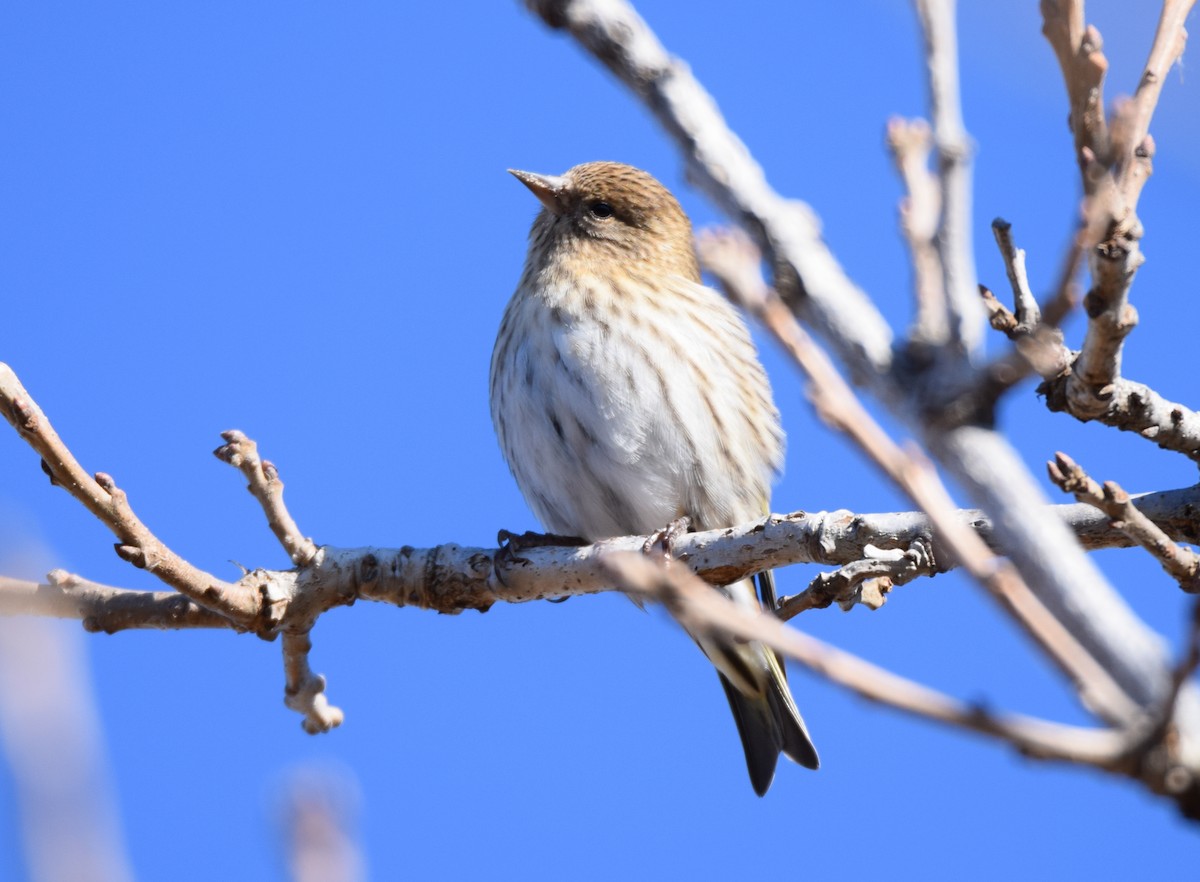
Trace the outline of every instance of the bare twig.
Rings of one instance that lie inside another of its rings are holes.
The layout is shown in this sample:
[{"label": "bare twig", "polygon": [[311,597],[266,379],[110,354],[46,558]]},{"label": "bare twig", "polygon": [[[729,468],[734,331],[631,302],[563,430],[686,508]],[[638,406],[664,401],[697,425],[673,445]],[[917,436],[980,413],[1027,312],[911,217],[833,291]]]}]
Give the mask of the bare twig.
[{"label": "bare twig", "polygon": [[992,361],[981,373],[977,381],[962,392],[968,402],[973,398],[989,412],[1006,392],[1034,372],[1045,378],[1053,378],[1066,373],[1074,356],[1063,344],[1063,335],[1057,325],[1073,303],[1074,277],[1079,261],[1079,235],[1069,252],[1070,269],[1056,293],[1049,301],[1046,321],[1029,285],[1025,263],[1025,251],[1016,246],[1009,222],[996,217],[992,227],[1013,293],[1014,310],[1007,309],[986,286],[980,285],[983,304],[991,327],[1005,334],[1015,345],[1011,351]]},{"label": "bare twig", "polygon": [[47,575],[45,584],[0,576],[0,615],[37,615],[81,620],[86,630],[111,633],[131,629],[237,628],[233,622],[178,593],[137,591],[98,584],[61,570],[53,570]]},{"label": "bare twig", "polygon": [[1122,187],[1127,204],[1136,205],[1140,191],[1150,173],[1150,161],[1153,151],[1152,143],[1147,144],[1150,122],[1157,105],[1166,75],[1175,62],[1182,57],[1187,37],[1185,22],[1196,0],[1165,0],[1150,53],[1131,103],[1131,109],[1123,120],[1124,130],[1121,138],[1115,140],[1119,155],[1115,157],[1116,175]]},{"label": "bare twig", "polygon": [[1082,289],[1078,277],[1086,255],[1102,237],[1103,231],[1099,215],[1091,202],[1085,200],[1080,221],[1067,251],[1062,260],[1058,279],[1051,295],[1044,303],[1042,309],[1044,326],[1058,328],[1070,312],[1078,306],[1082,299]]},{"label": "bare twig", "polygon": [[880,549],[868,545],[865,558],[845,565],[834,571],[821,573],[811,581],[805,590],[793,596],[780,598],[776,612],[779,618],[785,621],[809,609],[824,608],[835,602],[845,611],[860,603],[874,610],[882,606],[890,589],[923,576],[936,575],[936,566],[928,543],[922,540],[912,544],[908,549]]},{"label": "bare twig", "polygon": [[1131,496],[1113,481],[1107,481],[1102,487],[1065,453],[1057,452],[1055,460],[1047,463],[1050,479],[1065,492],[1071,493],[1081,502],[1086,502],[1105,512],[1110,518],[1114,527],[1123,532],[1157,559],[1168,574],[1177,581],[1184,591],[1192,594],[1200,593],[1200,555],[1175,543],[1134,505]]},{"label": "bare twig", "polygon": [[739,607],[683,569],[665,567],[641,556],[617,553],[606,559],[606,567],[623,590],[660,601],[690,634],[721,633],[763,643],[863,697],[916,716],[962,727],[1006,741],[1031,757],[1079,763],[1107,770],[1128,773],[1121,763],[1128,742],[1120,730],[1095,730],[1062,725],[1017,715],[992,713],[977,705],[969,705],[876,666],[785,625],[773,616]]},{"label": "bare twig", "polygon": [[951,334],[949,341],[962,346],[969,352],[977,351],[982,342],[982,314],[976,291],[976,275],[971,241],[972,147],[963,122],[960,98],[954,0],[915,0],[924,36],[934,135],[938,156],[938,178],[941,189],[941,215],[938,230],[938,246]]},{"label": "bare twig", "polygon": [[259,457],[256,443],[240,431],[232,430],[221,434],[226,443],[214,451],[217,458],[239,469],[249,480],[248,489],[261,505],[270,527],[295,565],[302,567],[311,562],[317,551],[317,546],[311,539],[303,536],[283,501],[283,483],[274,464]]},{"label": "bare twig", "polygon": [[996,298],[991,289],[981,284],[979,288],[981,297],[988,317],[988,321],[992,328],[1003,333],[1011,340],[1017,339],[1020,335],[1018,330],[1020,323],[1015,314]]},{"label": "bare twig", "polygon": [[[1159,393],[1140,383],[1121,378],[1112,383],[1106,411],[1095,419],[1105,425],[1138,434],[1162,448],[1183,454],[1195,462],[1200,462],[1200,414],[1184,405],[1164,399]],[[1063,411],[1083,421],[1089,420],[1077,412],[1067,395],[1066,378],[1057,378],[1043,383],[1038,390],[1046,399],[1046,406],[1053,411]]]},{"label": "bare twig", "polygon": [[[1030,367],[1045,379],[1037,391],[1044,396],[1050,411],[1065,412],[1084,422],[1093,420],[1124,431],[1134,432],[1166,449],[1180,453],[1200,463],[1200,414],[1180,404],[1169,401],[1145,385],[1119,377],[1107,387],[1108,400],[1104,412],[1093,417],[1079,410],[1069,396],[1072,374],[1069,369],[1078,356],[1064,345],[1061,333],[1052,324],[1060,319],[1072,296],[1073,279],[1083,252],[1095,241],[1096,225],[1093,218],[1081,225],[1066,256],[1056,295],[1048,301],[1041,324],[1030,330],[986,288],[980,288],[993,327],[1016,342],[1016,352],[999,358],[988,370],[993,387],[1006,387],[1024,377]],[[1000,244],[1008,267],[1007,244]],[[1014,264],[1009,277],[1022,271]]]},{"label": "bare twig", "polygon": [[303,728],[310,734],[319,734],[340,726],[344,719],[343,711],[329,703],[325,692],[326,682],[324,676],[313,673],[308,660],[312,645],[308,630],[296,630],[283,633],[283,656],[286,679],[285,688],[285,702],[288,708],[304,715]]},{"label": "bare twig", "polygon": [[[606,558],[605,566],[623,590],[660,601],[690,635],[720,633],[763,644],[803,664],[824,677],[868,699],[918,717],[966,729],[1004,741],[1029,757],[1084,765],[1144,783],[1151,790],[1173,799],[1186,817],[1200,818],[1200,779],[1194,766],[1181,762],[1167,725],[1155,726],[1152,718],[1141,714],[1126,728],[1092,729],[1063,725],[1020,715],[995,713],[979,705],[970,705],[888,671],[788,627],[771,614],[740,607],[681,568],[665,566],[640,555],[618,554]],[[1160,709],[1168,721],[1184,683],[1200,661],[1200,606],[1198,602],[1188,649],[1173,671],[1173,685]]]},{"label": "bare twig", "polygon": [[84,470],[8,365],[0,363],[0,412],[42,459],[42,465],[54,484],[65,489],[113,532],[119,540],[116,546],[118,556],[137,567],[145,569],[196,603],[235,621],[246,628],[253,628],[258,612],[257,598],[238,584],[228,583],[195,567],[178,556],[159,540],[133,512],[125,494],[108,475],[99,472],[93,477]]},{"label": "bare twig", "polygon": [[1124,245],[1113,239],[1093,252],[1093,279],[1100,278],[1084,298],[1084,306],[1089,318],[1088,329],[1081,349],[1066,380],[1066,398],[1073,414],[1094,419],[1103,415],[1111,406],[1115,383],[1120,377],[1121,359],[1124,340],[1137,324],[1137,310],[1127,301],[1134,274],[1144,259],[1133,238],[1127,237]]},{"label": "bare twig", "polygon": [[1064,398],[1071,413],[1082,419],[1095,419],[1109,411],[1120,372],[1123,341],[1137,324],[1137,312],[1127,299],[1135,274],[1145,260],[1139,246],[1143,232],[1136,210],[1141,191],[1150,174],[1155,146],[1148,129],[1167,72],[1182,53],[1187,38],[1183,23],[1195,0],[1166,0],[1150,56],[1133,99],[1118,104],[1110,129],[1105,126],[1101,87],[1107,63],[1100,49],[1100,36],[1093,26],[1084,29],[1082,0],[1042,0],[1044,32],[1058,56],[1072,107],[1071,120],[1085,191],[1106,229],[1098,246],[1089,253],[1093,285],[1083,302],[1090,321],[1081,350],[1065,383]]},{"label": "bare twig", "polygon": [[1086,172],[1093,161],[1108,162],[1110,146],[1103,104],[1103,85],[1108,63],[1102,51],[1102,42],[1097,29],[1085,25],[1083,0],[1042,0],[1043,32],[1057,56],[1068,92],[1070,111],[1069,125],[1075,137],[1076,156],[1084,175],[1085,186],[1095,179]]},{"label": "bare twig", "polygon": [[991,225],[994,237],[1000,250],[1012,291],[1015,312],[1014,317],[1015,323],[1010,334],[1031,334],[1041,321],[1041,311],[1030,287],[1026,269],[1026,251],[1017,247],[1013,238],[1011,224],[1001,218],[996,218]]},{"label": "bare twig", "polygon": [[941,214],[941,195],[936,178],[931,174],[928,165],[932,144],[932,134],[926,121],[894,118],[888,124],[887,141],[907,193],[900,206],[900,225],[910,251],[913,266],[916,312],[909,340],[918,345],[940,345],[950,338],[949,316],[941,260],[935,242]]}]

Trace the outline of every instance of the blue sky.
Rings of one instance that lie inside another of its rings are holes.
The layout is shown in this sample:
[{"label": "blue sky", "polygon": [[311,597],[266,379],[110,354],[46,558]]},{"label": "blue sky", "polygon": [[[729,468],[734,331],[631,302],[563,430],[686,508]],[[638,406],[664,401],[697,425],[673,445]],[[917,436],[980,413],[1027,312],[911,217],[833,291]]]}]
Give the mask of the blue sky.
[{"label": "blue sky", "polygon": [[[4,330],[1,351],[89,469],[110,472],[157,534],[195,564],[232,579],[238,566],[287,566],[238,474],[209,455],[222,429],[242,428],[280,468],[294,516],[317,542],[341,545],[493,544],[497,529],[535,527],[492,438],[485,382],[495,329],[520,269],[536,203],[505,168],[557,173],[581,161],[612,158],[647,168],[675,191],[699,227],[721,219],[683,180],[678,154],[629,94],[572,44],[512,4],[80,4],[45,2],[0,11],[0,297]],[[276,809],[281,782],[308,766],[335,769],[359,791],[358,825],[372,877],[709,878],[739,873],[994,879],[1156,877],[1197,854],[1195,832],[1137,787],[1080,770],[1036,765],[999,746],[878,710],[796,669],[791,680],[825,764],[819,774],[783,766],[767,799],[752,795],[729,712],[710,668],[665,614],[606,596],[448,617],[363,603],[320,620],[312,659],[348,718],[333,734],[310,738],[283,704],[278,646],[224,632],[83,636],[128,852],[140,879],[282,878]],[[906,2],[760,3],[731,15],[728,4],[655,1],[639,7],[670,49],[687,59],[780,191],[811,203],[841,261],[899,329],[910,315],[910,273],[894,220],[900,191],[882,142],[887,117],[925,112],[916,24]],[[1038,291],[1056,274],[1079,197],[1060,75],[1033,4],[965,4],[961,26],[965,120],[978,145],[975,232],[980,281],[1006,288],[987,224],[998,214],[1012,222]],[[1086,721],[1071,694],[974,586],[950,574],[899,589],[881,612],[810,612],[798,623],[811,633],[957,695],[1070,722]],[[1200,89],[1188,59],[1170,75],[1155,122],[1156,170],[1141,202],[1147,260],[1133,291],[1141,322],[1126,346],[1125,374],[1194,407],[1195,205],[1200,204]],[[48,487],[33,455],[12,433],[0,433],[0,560],[30,555],[112,585],[157,587],[112,555],[110,535],[65,493]],[[787,472],[775,492],[774,509],[885,511],[909,507],[843,442],[816,422],[792,368],[766,343],[763,353],[789,433]],[[1140,439],[1047,413],[1027,384],[1006,402],[1001,419],[1036,475],[1057,448],[1135,492],[1188,485],[1195,468]],[[1154,3],[1089,3],[1110,60],[1109,97],[1132,90],[1154,31]],[[1183,599],[1154,563],[1135,552],[1106,552],[1100,561],[1139,612],[1174,643],[1183,631]],[[10,773],[0,767],[0,879],[23,879]],[[816,573],[800,566],[778,576],[790,594]]]}]

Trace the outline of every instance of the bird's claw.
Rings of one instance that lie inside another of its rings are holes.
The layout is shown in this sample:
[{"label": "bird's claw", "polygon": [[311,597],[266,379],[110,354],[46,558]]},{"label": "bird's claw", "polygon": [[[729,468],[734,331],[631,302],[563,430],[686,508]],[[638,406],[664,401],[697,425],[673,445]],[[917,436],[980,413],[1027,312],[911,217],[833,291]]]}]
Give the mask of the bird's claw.
[{"label": "bird's claw", "polygon": [[542,547],[577,547],[589,544],[586,540],[576,537],[572,537],[555,534],[545,534],[529,531],[519,534],[504,529],[500,529],[497,535],[498,550],[494,556],[494,571],[502,584],[506,584],[504,576],[505,570],[516,564],[524,565],[531,562],[520,553],[527,549]]},{"label": "bird's claw", "polygon": [[519,534],[514,533],[505,529],[498,530],[497,540],[501,553],[507,553],[510,560],[521,562],[528,562],[516,554],[521,551],[532,548],[543,547],[577,547],[589,544],[587,540],[577,537],[546,533],[546,534],[529,531]]},{"label": "bird's claw", "polygon": [[651,533],[644,542],[642,550],[644,555],[650,555],[653,551],[655,546],[661,543],[663,555],[669,560],[674,557],[674,546],[678,539],[689,531],[691,524],[691,518],[685,515],[673,520],[663,528]]}]

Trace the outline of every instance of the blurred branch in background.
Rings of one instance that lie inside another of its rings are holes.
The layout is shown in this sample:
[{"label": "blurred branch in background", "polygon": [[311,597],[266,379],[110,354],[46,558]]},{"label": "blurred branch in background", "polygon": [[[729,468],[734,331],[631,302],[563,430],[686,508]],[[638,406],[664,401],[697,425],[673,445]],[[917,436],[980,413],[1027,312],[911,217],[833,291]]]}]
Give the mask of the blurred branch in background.
[{"label": "blurred branch in background", "polygon": [[292,882],[361,882],[366,879],[365,861],[358,838],[358,817],[360,813],[361,793],[356,777],[347,769],[310,765],[292,771],[282,785],[278,812],[286,861]]},{"label": "blurred branch in background", "polygon": [[[124,849],[114,793],[109,776],[87,660],[80,631],[50,620],[20,620],[0,618],[0,743],[12,777],[28,875],[32,882],[124,882],[134,879]],[[8,572],[28,571],[31,563],[8,556],[0,560],[0,568]]]}]

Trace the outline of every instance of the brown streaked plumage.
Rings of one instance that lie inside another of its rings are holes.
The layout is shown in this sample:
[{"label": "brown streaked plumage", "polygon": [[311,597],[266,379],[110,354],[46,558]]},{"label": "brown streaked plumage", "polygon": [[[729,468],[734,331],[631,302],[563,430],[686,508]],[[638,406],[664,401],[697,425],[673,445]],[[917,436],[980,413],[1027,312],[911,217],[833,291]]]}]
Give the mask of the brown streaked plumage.
[{"label": "brown streaked plumage", "polygon": [[[646,172],[617,162],[580,164],[559,177],[512,171],[544,205],[531,228],[529,253],[520,281],[502,319],[491,364],[491,412],[502,450],[527,501],[548,531],[596,540],[613,536],[652,533],[685,514],[697,529],[718,528],[762,517],[768,510],[770,484],[783,463],[783,436],[767,379],[741,317],[721,296],[701,284],[689,220],[672,194]],[[779,658],[761,645],[703,637],[696,640],[716,667],[737,722],[754,788],[761,796],[771,784],[780,751],[809,768],[817,768],[817,755],[790,694]],[[762,602],[749,579],[721,589],[736,602],[749,606],[774,602],[773,581],[768,572],[759,577]]]}]

